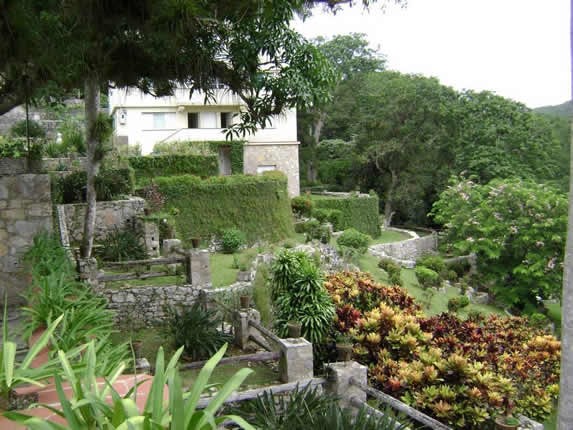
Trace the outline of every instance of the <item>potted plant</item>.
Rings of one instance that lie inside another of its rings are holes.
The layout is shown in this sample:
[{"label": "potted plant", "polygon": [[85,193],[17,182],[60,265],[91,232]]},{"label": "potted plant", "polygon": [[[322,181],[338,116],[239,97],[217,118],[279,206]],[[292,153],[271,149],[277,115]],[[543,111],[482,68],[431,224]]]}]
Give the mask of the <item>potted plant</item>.
[{"label": "potted plant", "polygon": [[242,295],[239,297],[240,301],[240,308],[243,309],[248,309],[250,306],[250,296],[246,295]]},{"label": "potted plant", "polygon": [[498,416],[495,420],[496,426],[498,430],[517,430],[520,424],[519,419],[515,417],[512,413],[514,406],[513,401],[506,397],[503,403],[505,407],[503,414]]},{"label": "potted plant", "polygon": [[291,338],[300,338],[302,335],[302,325],[300,322],[296,321],[289,321],[287,323],[288,337]]},{"label": "potted plant", "polygon": [[348,334],[340,334],[336,336],[335,342],[336,340],[337,359],[344,362],[352,360],[353,346],[353,338]]}]

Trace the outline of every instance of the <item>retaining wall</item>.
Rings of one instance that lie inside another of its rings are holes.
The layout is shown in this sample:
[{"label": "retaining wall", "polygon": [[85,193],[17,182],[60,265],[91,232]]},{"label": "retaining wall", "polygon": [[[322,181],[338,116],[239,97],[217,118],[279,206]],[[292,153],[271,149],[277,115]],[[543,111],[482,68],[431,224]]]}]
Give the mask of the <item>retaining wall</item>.
[{"label": "retaining wall", "polygon": [[432,233],[431,235],[409,239],[403,241],[384,244],[380,244],[374,245],[369,248],[370,253],[378,257],[390,257],[399,260],[412,260],[414,261],[425,253],[437,251],[438,241],[437,233]]}]

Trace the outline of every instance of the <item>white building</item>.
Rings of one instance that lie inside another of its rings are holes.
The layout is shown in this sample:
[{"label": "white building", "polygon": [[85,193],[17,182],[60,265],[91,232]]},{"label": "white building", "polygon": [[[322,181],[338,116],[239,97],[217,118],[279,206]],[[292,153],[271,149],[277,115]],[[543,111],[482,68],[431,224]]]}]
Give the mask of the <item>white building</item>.
[{"label": "white building", "polygon": [[[223,88],[214,89],[214,99],[205,104],[204,94],[195,93],[189,98],[189,89],[177,88],[173,96],[157,98],[136,89],[109,89],[109,110],[114,119],[116,140],[123,144],[140,145],[143,154],[151,153],[155,144],[159,142],[190,141],[210,141],[225,140],[224,129],[238,119],[238,115],[244,104],[238,96]],[[299,194],[299,173],[296,111],[292,109],[277,117],[273,117],[271,123],[267,128],[258,130],[255,134],[245,137],[246,143],[244,147],[244,174],[256,174],[270,170],[278,170],[287,174],[289,194],[294,196]]]}]

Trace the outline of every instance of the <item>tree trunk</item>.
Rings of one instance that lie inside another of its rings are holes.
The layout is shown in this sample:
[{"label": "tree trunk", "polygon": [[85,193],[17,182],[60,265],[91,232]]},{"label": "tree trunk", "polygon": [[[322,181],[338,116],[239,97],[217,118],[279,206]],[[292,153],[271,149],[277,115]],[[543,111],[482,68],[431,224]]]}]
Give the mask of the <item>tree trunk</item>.
[{"label": "tree trunk", "polygon": [[[562,304],[561,353],[560,393],[558,409],[557,430],[568,430],[573,428],[573,132],[571,135],[570,147],[572,150],[570,160],[569,185],[569,199],[567,236],[564,263],[563,288],[561,306]],[[571,22],[570,20],[571,41],[573,44],[573,9],[571,9]],[[572,43],[571,62],[573,66],[573,45]],[[573,69],[571,69],[571,79],[573,84]],[[571,129],[573,130],[573,116],[571,119]],[[573,0],[571,0],[571,5],[573,8]],[[573,95],[573,85],[572,87],[572,97]]]},{"label": "tree trunk", "polygon": [[325,112],[322,111],[318,113],[318,117],[314,123],[312,129],[312,141],[311,143],[312,147],[310,153],[310,158],[307,166],[307,180],[310,182],[316,182],[317,178],[316,159],[316,152],[318,144],[320,141],[321,131],[324,125],[325,120],[326,116]]},{"label": "tree trunk", "polygon": [[390,185],[385,194],[384,205],[384,228],[390,227],[392,219],[394,213],[392,205],[392,196],[394,192],[396,186],[398,182],[398,175],[392,170],[390,170],[391,177],[391,181]]},{"label": "tree trunk", "polygon": [[90,75],[86,80],[84,94],[86,124],[87,150],[87,158],[86,171],[87,175],[86,198],[86,208],[83,237],[81,249],[81,254],[82,258],[90,258],[92,250],[94,237],[96,212],[96,199],[95,178],[98,172],[100,161],[96,155],[97,149],[100,143],[94,129],[97,119],[99,103],[99,82],[96,75]]}]

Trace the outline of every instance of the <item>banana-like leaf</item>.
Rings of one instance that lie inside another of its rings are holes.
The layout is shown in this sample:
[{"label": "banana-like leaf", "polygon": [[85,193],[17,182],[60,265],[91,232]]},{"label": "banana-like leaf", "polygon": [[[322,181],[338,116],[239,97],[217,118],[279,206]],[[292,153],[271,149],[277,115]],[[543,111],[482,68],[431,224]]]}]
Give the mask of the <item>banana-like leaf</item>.
[{"label": "banana-like leaf", "polygon": [[23,370],[28,368],[33,360],[38,354],[47,344],[49,340],[56,328],[63,318],[65,314],[61,314],[55,321],[51,323],[35,344],[31,347],[23,361],[19,368]]},{"label": "banana-like leaf", "polygon": [[5,383],[6,386],[9,390],[12,386],[13,378],[14,374],[15,360],[17,346],[16,343],[10,341],[4,340],[3,345],[3,364]]}]

